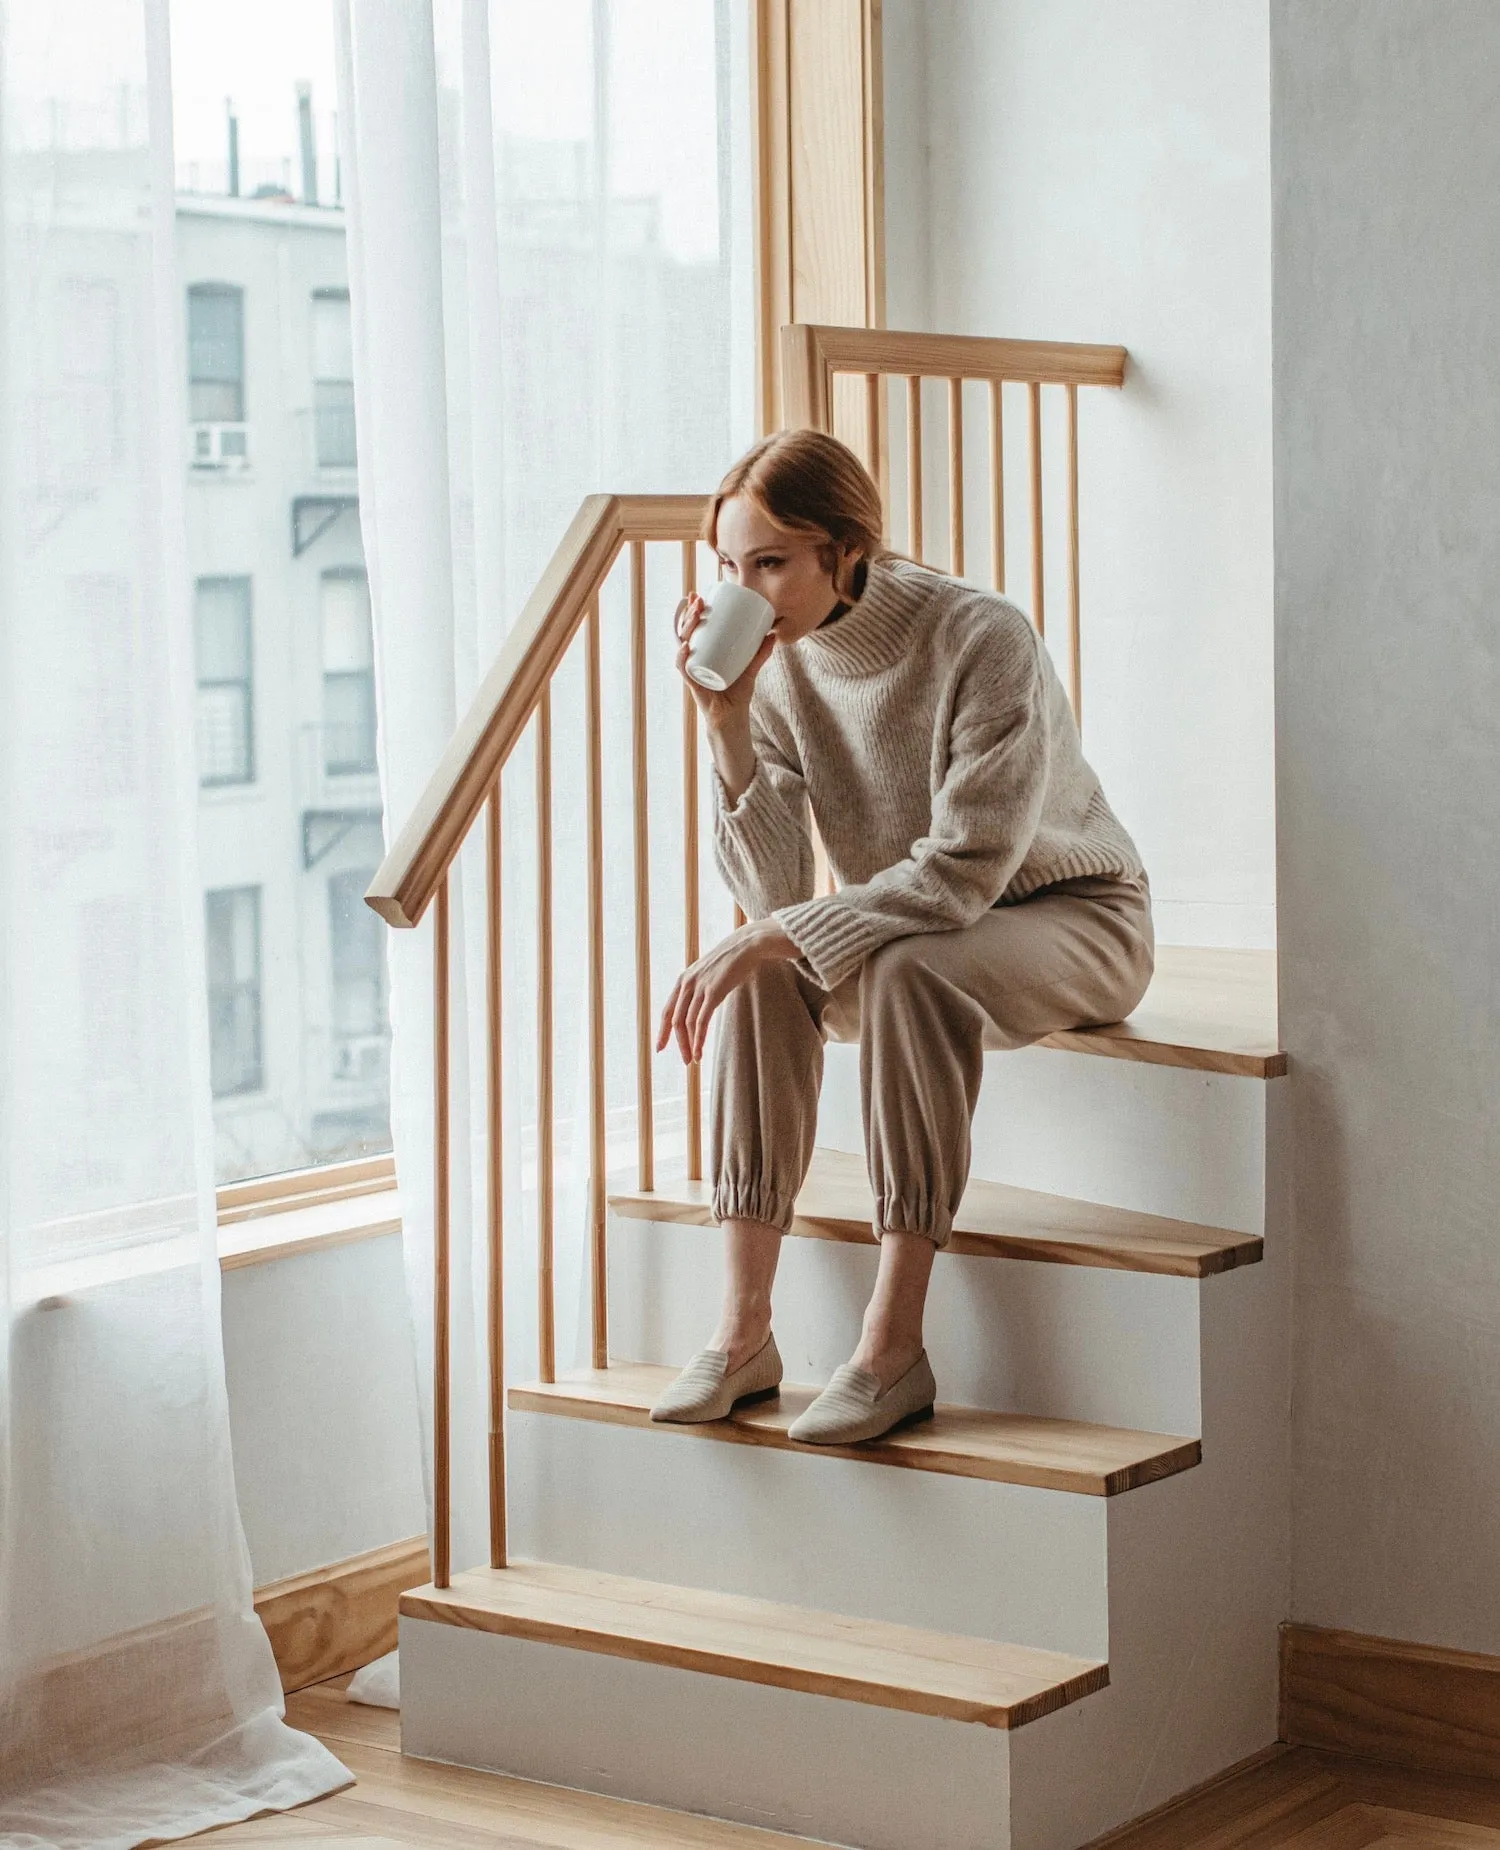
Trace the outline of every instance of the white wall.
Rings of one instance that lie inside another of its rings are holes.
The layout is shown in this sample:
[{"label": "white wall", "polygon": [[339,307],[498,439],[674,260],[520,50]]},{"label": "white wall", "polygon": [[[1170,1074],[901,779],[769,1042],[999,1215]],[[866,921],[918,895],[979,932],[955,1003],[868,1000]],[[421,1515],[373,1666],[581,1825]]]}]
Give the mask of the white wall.
[{"label": "white wall", "polygon": [[[1274,942],[1268,49],[1266,0],[885,0],[888,323],[941,331],[1123,343],[1133,358],[1124,393],[1085,392],[1081,409],[1086,748],[1150,869],[1163,941],[1268,945]],[[1060,574],[1048,589],[1059,627],[1064,607]],[[1029,603],[1024,556],[1010,592]],[[1025,463],[1018,448],[1007,465],[1019,492]],[[1025,530],[1020,496],[1012,502],[1012,536]],[[1055,425],[1047,433],[1053,462],[1061,456]],[[1019,440],[1023,422],[1018,398],[1010,421]]]},{"label": "white wall", "polygon": [[1479,0],[1277,0],[1273,8],[1277,588],[1282,1016],[1299,1137],[1294,1614],[1305,1621],[1490,1652],[1500,1650],[1500,1027],[1500,867],[1497,863],[1500,660],[1500,7]]},{"label": "white wall", "polygon": [[230,1271],[223,1280],[223,1333],[237,1493],[257,1587],[423,1532],[427,1524],[421,1478],[415,1374],[399,1233]]}]

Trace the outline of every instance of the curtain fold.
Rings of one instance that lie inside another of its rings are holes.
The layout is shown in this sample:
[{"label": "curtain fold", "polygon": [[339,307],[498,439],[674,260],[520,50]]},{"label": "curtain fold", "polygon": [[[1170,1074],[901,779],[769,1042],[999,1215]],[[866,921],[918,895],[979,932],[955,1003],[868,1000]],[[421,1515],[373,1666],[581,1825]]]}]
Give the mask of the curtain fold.
[{"label": "curtain fold", "polygon": [[[374,611],[381,771],[388,831],[399,829],[583,496],[596,491],[708,492],[753,435],[747,25],[743,0],[555,0],[336,0],[363,525]],[[452,1265],[454,1568],[486,1561],[485,1250],[486,1101],[482,827],[453,870]],[[559,1367],[588,1361],[585,734],[581,637],[557,676],[553,699],[557,1317]],[[512,1379],[536,1374],[537,918],[534,754],[528,734],[504,775],[506,1350]],[[604,596],[607,1076],[611,1165],[631,1167],[635,1104],[628,616],[618,580]],[[425,1412],[430,1434],[432,1331],[432,914],[414,933],[391,933],[393,1040],[392,1118]],[[682,963],[681,684],[671,663],[681,552],[652,560],[648,593],[653,987],[658,1007]],[[670,1051],[655,1060],[663,1166],[681,1157],[685,1074]],[[730,901],[711,874],[706,782],[700,789],[705,947],[732,924]]]},{"label": "curtain fold", "polygon": [[57,0],[47,8],[0,5],[0,1028],[0,1755],[0,1842],[65,1850],[121,1850],[301,1803],[348,1783],[348,1771],[314,1739],[285,1727],[277,1668],[252,1605],[249,1561],[235,1501],[222,1354],[200,887],[196,867],[196,771],[183,500],[186,416],[175,252],[166,0]]}]

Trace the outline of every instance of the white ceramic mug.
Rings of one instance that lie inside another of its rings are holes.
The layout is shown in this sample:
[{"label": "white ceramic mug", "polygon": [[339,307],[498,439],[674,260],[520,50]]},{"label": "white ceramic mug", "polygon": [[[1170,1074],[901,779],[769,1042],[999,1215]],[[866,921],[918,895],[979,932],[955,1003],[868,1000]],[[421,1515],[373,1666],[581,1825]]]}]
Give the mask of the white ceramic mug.
[{"label": "white ceramic mug", "polygon": [[720,693],[742,676],[776,619],[772,604],[758,593],[727,579],[714,586],[706,615],[692,633],[684,672],[701,686]]}]

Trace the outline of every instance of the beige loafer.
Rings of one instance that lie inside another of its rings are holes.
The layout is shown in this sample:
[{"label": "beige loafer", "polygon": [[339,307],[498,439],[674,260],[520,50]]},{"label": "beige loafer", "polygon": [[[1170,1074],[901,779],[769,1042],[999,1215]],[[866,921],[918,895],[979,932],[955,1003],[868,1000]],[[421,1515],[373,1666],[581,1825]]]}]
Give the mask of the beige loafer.
[{"label": "beige loafer", "polygon": [[847,1363],[836,1370],[825,1389],[788,1428],[788,1437],[807,1444],[849,1445],[880,1437],[899,1425],[933,1417],[936,1390],[935,1380],[925,1350],[907,1372],[882,1394],[878,1376]]},{"label": "beige loafer", "polygon": [[707,1422],[727,1418],[735,1407],[767,1399],[778,1393],[784,1368],[773,1335],[755,1355],[733,1373],[727,1372],[727,1352],[708,1348],[697,1353],[651,1408],[652,1421],[688,1423]]}]

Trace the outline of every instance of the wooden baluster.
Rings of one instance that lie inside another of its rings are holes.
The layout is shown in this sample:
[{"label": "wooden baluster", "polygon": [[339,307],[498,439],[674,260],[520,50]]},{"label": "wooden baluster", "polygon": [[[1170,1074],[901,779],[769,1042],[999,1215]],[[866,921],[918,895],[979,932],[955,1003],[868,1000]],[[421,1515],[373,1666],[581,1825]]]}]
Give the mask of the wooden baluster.
[{"label": "wooden baluster", "polygon": [[[697,706],[689,688],[683,686],[684,874],[684,966],[697,962],[701,950],[700,911],[698,727]],[[686,1074],[687,1172],[689,1179],[702,1180],[702,1064],[693,1062]],[[689,597],[696,589],[697,543],[685,542],[682,549],[682,593]]]},{"label": "wooden baluster", "polygon": [[503,1052],[502,1029],[503,986],[501,786],[497,779],[486,804],[486,894],[488,1171],[487,1175],[488,1235],[489,1475],[490,1563],[495,1569],[507,1566],[507,1503],[505,1449],[504,1248],[503,1141]]},{"label": "wooden baluster", "polygon": [[1070,620],[1070,661],[1072,702],[1076,719],[1081,730],[1082,701],[1078,438],[1078,390],[1075,383],[1067,384],[1069,612]]},{"label": "wooden baluster", "polygon": [[592,1363],[595,1369],[608,1368],[607,1198],[605,1100],[605,979],[601,653],[599,603],[597,596],[589,606],[586,621],[587,739],[587,774],[590,1146],[591,1150],[589,1200]]},{"label": "wooden baluster", "polygon": [[915,374],[907,377],[908,426],[908,544],[912,558],[921,561],[923,556],[923,475],[921,377]]},{"label": "wooden baluster", "polygon": [[1031,564],[1033,619],[1039,634],[1045,634],[1042,477],[1041,385],[1032,381],[1029,385],[1029,408],[1031,523]]},{"label": "wooden baluster", "polygon": [[992,506],[992,576],[995,590],[1004,593],[1006,577],[1002,380],[992,379],[990,383],[990,418],[989,435]]},{"label": "wooden baluster", "polygon": [[654,1190],[654,1128],[652,1063],[649,880],[649,844],[647,794],[647,745],[645,606],[645,542],[632,541],[630,554],[634,815],[635,927],[637,1013],[638,1185],[641,1190]]},{"label": "wooden baluster", "polygon": [[537,1144],[538,1204],[538,1316],[539,1376],[543,1383],[555,1382],[554,1219],[553,924],[552,913],[551,722],[551,683],[540,692],[536,717],[536,795],[538,910],[538,1089]]},{"label": "wooden baluster", "polygon": [[882,536],[888,543],[890,530],[887,485],[884,464],[884,447],[882,441],[882,375],[868,372],[865,376],[866,402],[866,417],[869,473],[879,487],[882,512]]},{"label": "wooden baluster", "polygon": [[434,1264],[433,1449],[434,1527],[432,1551],[433,1585],[448,1588],[451,1577],[451,1504],[450,1203],[450,1086],[449,877],[445,873],[437,887],[434,926]]},{"label": "wooden baluster", "polygon": [[950,515],[950,570],[954,576],[963,576],[965,561],[964,538],[964,479],[962,378],[949,379],[949,434],[950,440],[949,479]]}]

